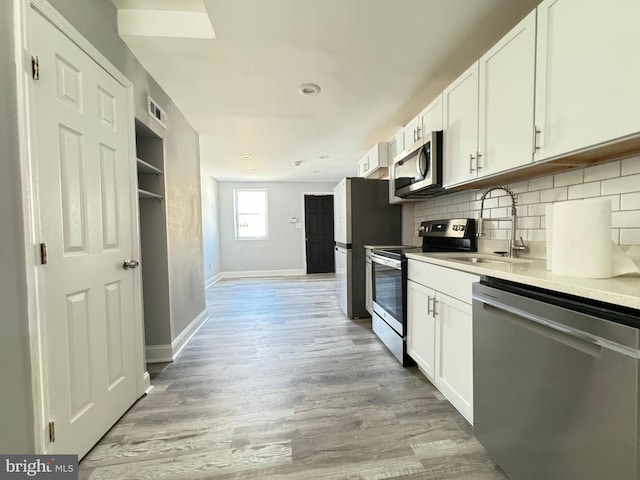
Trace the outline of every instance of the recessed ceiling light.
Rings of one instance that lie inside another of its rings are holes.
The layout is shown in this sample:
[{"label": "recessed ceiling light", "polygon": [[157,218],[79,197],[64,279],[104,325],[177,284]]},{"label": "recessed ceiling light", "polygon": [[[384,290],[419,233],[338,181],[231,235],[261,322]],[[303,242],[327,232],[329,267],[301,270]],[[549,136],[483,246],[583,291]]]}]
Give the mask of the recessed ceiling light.
[{"label": "recessed ceiling light", "polygon": [[321,89],[317,84],[310,83],[306,83],[299,86],[298,91],[301,95],[305,96],[309,96],[316,95],[320,93]]},{"label": "recessed ceiling light", "polygon": [[300,166],[303,162],[300,160],[296,160],[298,161],[294,161],[293,164],[295,166]]},{"label": "recessed ceiling light", "polygon": [[239,156],[241,157],[239,158],[247,160],[249,159],[252,159],[253,157],[252,155],[244,154]]},{"label": "recessed ceiling light", "polygon": [[259,171],[256,169],[251,169],[250,172],[251,174],[255,174]]},{"label": "recessed ceiling light", "polygon": [[328,159],[331,157],[328,155],[320,155],[318,158],[323,160]]},{"label": "recessed ceiling light", "polygon": [[313,173],[315,174],[319,174],[320,172],[320,170],[314,170]]}]

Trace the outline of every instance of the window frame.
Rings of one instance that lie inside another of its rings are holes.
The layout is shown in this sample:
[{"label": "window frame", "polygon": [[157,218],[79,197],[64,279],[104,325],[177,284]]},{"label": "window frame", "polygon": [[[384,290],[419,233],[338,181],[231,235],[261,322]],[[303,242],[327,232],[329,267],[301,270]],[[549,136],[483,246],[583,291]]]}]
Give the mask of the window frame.
[{"label": "window frame", "polygon": [[[242,188],[240,189],[233,189],[234,229],[235,240],[242,241],[269,240],[269,226],[268,189],[264,188]],[[238,223],[238,216],[247,214],[264,215],[265,221],[265,231],[263,236],[241,236],[239,232]],[[238,212],[238,195],[244,192],[260,192],[264,193],[264,203],[265,209],[264,213]]]}]

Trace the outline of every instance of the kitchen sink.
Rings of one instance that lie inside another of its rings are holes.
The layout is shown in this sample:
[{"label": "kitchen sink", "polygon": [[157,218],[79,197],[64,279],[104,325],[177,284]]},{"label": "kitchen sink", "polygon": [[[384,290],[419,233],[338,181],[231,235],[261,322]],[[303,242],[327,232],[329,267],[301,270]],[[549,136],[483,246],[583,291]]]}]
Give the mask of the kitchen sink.
[{"label": "kitchen sink", "polygon": [[514,264],[531,263],[532,261],[527,259],[517,258],[501,257],[493,255],[473,254],[462,255],[458,254],[459,255],[448,255],[442,256],[448,260],[457,261],[474,264]]}]

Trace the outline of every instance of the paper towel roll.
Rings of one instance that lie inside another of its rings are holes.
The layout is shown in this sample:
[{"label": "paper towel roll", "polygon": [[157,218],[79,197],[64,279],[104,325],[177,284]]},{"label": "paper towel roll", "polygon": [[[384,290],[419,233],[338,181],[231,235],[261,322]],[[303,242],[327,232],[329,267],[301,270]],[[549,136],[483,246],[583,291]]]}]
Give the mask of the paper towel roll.
[{"label": "paper towel roll", "polygon": [[554,204],[552,226],[552,273],[561,275],[584,278],[610,278],[612,274],[611,221],[611,202],[607,199],[594,199],[563,202]]},{"label": "paper towel roll", "polygon": [[547,270],[552,270],[553,239],[553,214],[554,204],[546,205],[545,212],[545,218],[546,240],[546,248]]}]

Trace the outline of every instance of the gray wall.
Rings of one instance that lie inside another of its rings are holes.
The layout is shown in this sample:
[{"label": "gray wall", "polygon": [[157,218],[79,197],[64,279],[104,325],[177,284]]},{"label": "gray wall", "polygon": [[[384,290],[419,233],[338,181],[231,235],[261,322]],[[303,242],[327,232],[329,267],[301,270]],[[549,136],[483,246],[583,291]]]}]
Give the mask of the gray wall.
[{"label": "gray wall", "polygon": [[220,231],[220,227],[218,197],[219,186],[217,181],[206,173],[203,168],[202,175],[202,206],[203,228],[204,258],[205,278],[205,282],[213,279],[221,270]]},{"label": "gray wall", "polygon": [[[303,244],[304,230],[296,228],[295,224],[289,223],[289,217],[296,216],[302,223],[304,214],[303,193],[332,193],[335,183],[257,182],[219,182],[220,240],[221,250],[224,254],[221,267],[223,272],[236,272],[304,269],[304,248]],[[235,240],[233,201],[233,189],[268,189],[269,236],[268,240]]]},{"label": "gray wall", "polygon": [[51,4],[71,23],[134,84],[136,116],[142,119],[147,119],[146,96],[148,92],[168,114],[168,127],[164,137],[166,146],[165,159],[166,175],[169,258],[169,273],[172,321],[172,339],[176,338],[193,319],[205,309],[200,183],[199,139],[197,134],[176,106],[144,69],[117,34],[117,10],[109,0],[50,0]]},{"label": "gray wall", "polygon": [[198,135],[174,104],[170,104],[167,113],[171,123],[171,133],[166,137],[165,148],[165,168],[167,219],[168,227],[169,265],[169,285],[171,300],[171,317],[172,339],[176,338],[205,308],[202,223],[201,208],[199,147]]},{"label": "gray wall", "polygon": [[0,223],[2,230],[0,237],[0,333],[0,430],[0,453],[29,453],[34,451],[33,411],[31,383],[31,371],[29,350],[23,228],[20,171],[18,149],[16,89],[13,32],[13,2],[4,1],[0,3],[0,89],[0,175]]}]

